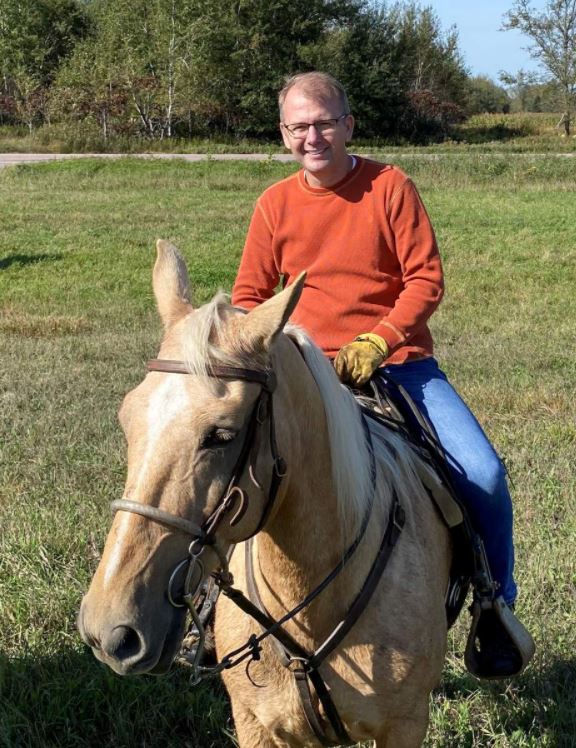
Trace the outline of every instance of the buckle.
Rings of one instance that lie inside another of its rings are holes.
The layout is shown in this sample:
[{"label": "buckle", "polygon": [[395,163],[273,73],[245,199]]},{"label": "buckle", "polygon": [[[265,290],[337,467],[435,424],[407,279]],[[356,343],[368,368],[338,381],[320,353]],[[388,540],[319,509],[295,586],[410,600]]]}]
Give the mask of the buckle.
[{"label": "buckle", "polygon": [[265,373],[266,378],[263,386],[266,391],[270,393],[274,392],[277,386],[277,378],[275,373],[273,369],[268,369]]}]

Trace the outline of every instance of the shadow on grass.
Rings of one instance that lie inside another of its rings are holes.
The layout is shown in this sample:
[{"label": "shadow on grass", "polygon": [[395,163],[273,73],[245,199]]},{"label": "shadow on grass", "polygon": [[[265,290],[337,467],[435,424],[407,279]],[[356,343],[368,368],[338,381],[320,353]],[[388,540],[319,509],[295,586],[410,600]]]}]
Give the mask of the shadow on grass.
[{"label": "shadow on grass", "polygon": [[[39,657],[31,655],[12,660],[0,654],[0,747],[5,748],[136,748],[159,746],[165,748],[232,748],[235,744],[227,733],[232,729],[229,705],[219,680],[201,688],[190,689],[187,669],[177,669],[163,677],[142,676],[122,678],[96,662],[91,653],[70,650],[54,656]],[[530,669],[525,675],[510,683],[481,683],[465,672],[445,672],[443,686],[435,695],[456,702],[469,702],[475,696],[480,696],[477,707],[484,710],[489,708],[502,731],[510,737],[546,738],[546,746],[553,748],[574,748],[576,731],[576,658]]]},{"label": "shadow on grass", "polygon": [[533,134],[530,128],[519,126],[514,127],[503,124],[497,124],[490,126],[465,127],[459,133],[461,138],[470,144],[482,144],[497,141],[503,142],[528,136]]},{"label": "shadow on grass", "polygon": [[520,677],[511,681],[479,681],[466,672],[445,674],[442,686],[436,693],[444,698],[456,701],[468,699],[480,691],[490,700],[492,709],[501,728],[510,736],[519,735],[546,738],[546,746],[553,748],[574,748],[576,744],[576,657],[565,660],[556,660],[548,665],[532,666]]},{"label": "shadow on grass", "polygon": [[41,262],[50,261],[57,261],[63,258],[61,254],[51,254],[43,253],[45,254],[29,255],[18,254],[0,258],[0,270],[4,270],[14,265],[23,267],[29,265],[33,265]]},{"label": "shadow on grass", "polygon": [[196,689],[189,688],[187,670],[179,669],[163,677],[142,676],[122,678],[98,663],[89,651],[79,652],[71,650],[57,655],[44,657],[26,656],[12,661],[0,654],[0,745],[4,748],[78,748],[82,746],[104,748],[119,746],[123,748],[150,746],[189,748],[230,748],[235,744],[225,733],[230,727],[230,711],[223,688],[219,682]]}]

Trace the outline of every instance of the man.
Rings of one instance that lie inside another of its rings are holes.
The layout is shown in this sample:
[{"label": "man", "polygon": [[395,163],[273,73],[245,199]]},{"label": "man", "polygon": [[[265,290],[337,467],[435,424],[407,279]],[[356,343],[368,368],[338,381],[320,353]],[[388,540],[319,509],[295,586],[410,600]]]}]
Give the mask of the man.
[{"label": "man", "polygon": [[[271,297],[282,276],[285,286],[303,270],[307,270],[306,284],[292,321],[306,329],[327,356],[332,357],[340,380],[359,387],[381,371],[403,386],[432,423],[447,454],[454,483],[484,544],[498,592],[510,606],[517,598],[513,574],[512,508],[503,465],[471,412],[451,386],[433,356],[433,343],[427,322],[443,296],[442,267],[432,226],[415,186],[398,168],[348,154],[347,145],[353,134],[354,122],[342,84],[326,74],[316,72],[298,75],[289,79],[279,95],[281,130],[284,143],[303,168],[297,173],[267,189],[256,203],[232,297],[232,304],[249,309]],[[480,634],[484,670],[497,677],[517,670],[515,655],[497,635],[487,616]]]}]

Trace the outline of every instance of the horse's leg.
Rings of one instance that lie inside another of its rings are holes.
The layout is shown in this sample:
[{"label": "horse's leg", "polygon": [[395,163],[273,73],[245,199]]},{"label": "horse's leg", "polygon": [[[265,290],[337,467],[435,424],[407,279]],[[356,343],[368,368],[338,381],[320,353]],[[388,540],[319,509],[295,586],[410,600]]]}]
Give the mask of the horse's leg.
[{"label": "horse's leg", "polygon": [[261,723],[252,712],[241,706],[237,708],[233,706],[233,714],[239,748],[277,748],[277,744],[272,739],[268,730],[265,729]]},{"label": "horse's leg", "polygon": [[421,748],[427,733],[428,723],[428,704],[426,704],[426,711],[422,714],[411,714],[410,717],[394,719],[389,722],[385,733],[374,741],[374,748]]}]

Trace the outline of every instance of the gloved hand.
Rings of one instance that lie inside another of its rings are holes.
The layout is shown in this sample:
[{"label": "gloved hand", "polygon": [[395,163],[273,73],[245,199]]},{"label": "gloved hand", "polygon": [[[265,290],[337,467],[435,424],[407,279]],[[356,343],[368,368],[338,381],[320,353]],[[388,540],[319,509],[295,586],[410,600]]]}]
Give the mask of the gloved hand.
[{"label": "gloved hand", "polygon": [[384,339],[373,333],[367,333],[358,336],[354,341],[342,347],[335,358],[334,367],[341,381],[359,387],[365,384],[371,377],[377,368],[389,356],[389,347]]}]

